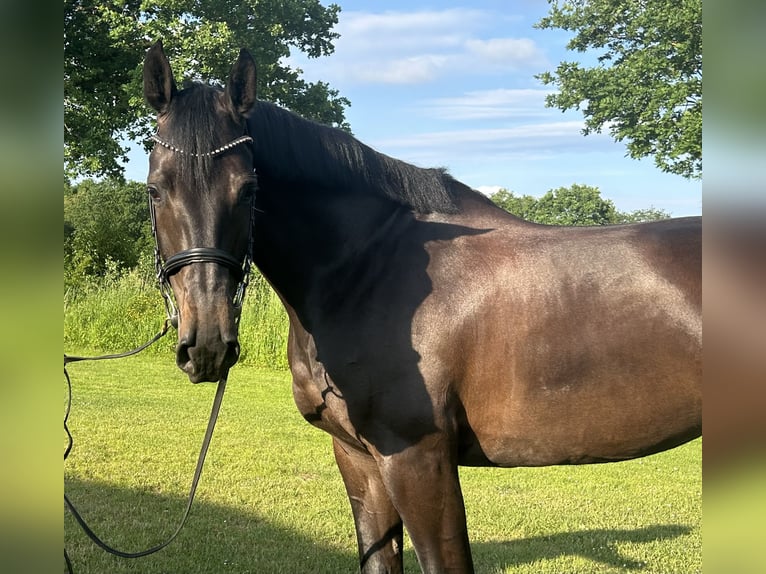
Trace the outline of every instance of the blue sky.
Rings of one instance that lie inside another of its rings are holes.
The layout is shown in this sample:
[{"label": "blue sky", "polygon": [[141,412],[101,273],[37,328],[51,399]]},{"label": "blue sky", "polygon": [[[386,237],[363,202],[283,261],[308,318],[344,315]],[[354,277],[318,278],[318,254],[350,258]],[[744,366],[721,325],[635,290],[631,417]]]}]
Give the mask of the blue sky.
[{"label": "blue sky", "polygon": [[[311,60],[294,53],[289,63],[304,70],[304,76],[308,81],[324,80],[352,102],[345,114],[357,138],[386,154],[425,167],[447,167],[454,177],[485,193],[503,187],[520,194],[541,195],[550,189],[577,183],[596,186],[624,212],[654,206],[677,216],[701,214],[702,183],[659,172],[650,159],[638,161],[625,157],[625,145],[613,141],[608,134],[581,135],[583,116],[574,110],[566,113],[543,106],[547,90],[533,75],[553,70],[561,60],[583,61],[587,56],[565,50],[569,34],[558,30],[538,30],[532,26],[549,11],[546,0],[433,2],[419,0],[383,2],[340,0],[342,9],[336,30],[340,35],[333,56]],[[144,180],[148,162],[141,151],[131,153],[126,178]]]}]

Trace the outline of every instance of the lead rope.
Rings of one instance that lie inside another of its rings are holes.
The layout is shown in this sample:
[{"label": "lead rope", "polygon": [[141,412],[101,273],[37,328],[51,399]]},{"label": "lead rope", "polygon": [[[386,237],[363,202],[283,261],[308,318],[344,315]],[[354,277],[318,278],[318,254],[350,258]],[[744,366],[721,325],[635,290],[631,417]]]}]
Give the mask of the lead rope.
[{"label": "lead rope", "polygon": [[[68,444],[64,454],[65,461],[72,447],[72,436],[68,427],[68,418],[71,405],[71,382],[66,367],[68,363],[79,361],[113,359],[126,357],[137,354],[158,340],[168,332],[170,325],[178,328],[178,311],[173,299],[169,275],[186,265],[197,262],[216,262],[243,273],[232,302],[236,311],[241,312],[248,284],[253,255],[252,238],[256,209],[254,197],[251,201],[248,247],[244,260],[241,264],[227,253],[215,248],[193,248],[177,253],[168,259],[164,264],[159,250],[156,215],[153,202],[150,197],[149,202],[151,229],[155,245],[155,269],[160,291],[163,297],[167,316],[162,330],[148,342],[129,352],[91,357],[64,356],[64,372],[68,387],[68,400],[64,420],[64,426],[68,439]],[[143,551],[131,553],[115,549],[105,543],[93,532],[65,494],[64,499],[67,507],[87,535],[102,549],[114,555],[125,558],[137,558],[157,552],[175,539],[182,529],[189,515],[215,425],[225,389],[228,373],[227,369],[218,384],[207,428],[202,444],[190,490],[187,505],[178,528],[164,543]],[[246,134],[210,152],[189,154],[197,157],[206,156],[213,157],[243,143],[250,143],[254,140]],[[188,153],[165,141],[156,134],[151,138],[161,145],[177,153]],[[65,549],[64,554],[68,572],[72,574],[71,562]]]},{"label": "lead rope", "polygon": [[[68,509],[88,537],[97,545],[108,553],[124,558],[139,558],[156,552],[167,546],[178,536],[186,522],[192,506],[208,449],[210,444],[225,390],[228,370],[218,383],[206,431],[202,443],[190,489],[187,504],[178,527],[170,537],[162,543],[143,551],[135,552],[125,552],[114,548],[104,542],[87,524],[65,493],[64,500]],[[165,335],[169,329],[169,320],[166,319],[161,331],[148,342],[128,352],[90,357],[72,356],[64,355],[64,374],[66,379],[68,391],[68,399],[64,419],[64,428],[68,438],[68,444],[64,454],[65,461],[72,449],[73,439],[68,427],[68,418],[70,413],[72,392],[71,381],[65,365],[71,362],[122,358],[137,354],[145,349]],[[71,562],[65,548],[64,555],[66,564],[69,574],[73,574]]]}]

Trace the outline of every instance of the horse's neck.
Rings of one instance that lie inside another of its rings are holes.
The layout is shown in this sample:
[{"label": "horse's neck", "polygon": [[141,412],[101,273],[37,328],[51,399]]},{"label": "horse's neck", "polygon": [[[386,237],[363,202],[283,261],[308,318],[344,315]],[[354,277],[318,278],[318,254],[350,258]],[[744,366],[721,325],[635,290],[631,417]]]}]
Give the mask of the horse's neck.
[{"label": "horse's neck", "polygon": [[340,194],[319,188],[301,187],[259,175],[258,214],[255,236],[255,263],[285,301],[298,311],[317,299],[322,299],[329,289],[336,294],[346,288],[353,289],[359,276],[364,274],[366,265],[381,266],[403,241],[418,246],[415,234],[422,239],[445,240],[461,235],[479,233],[507,224],[514,218],[482,196],[466,188],[459,190],[459,213],[416,216],[412,210],[385,197],[362,190]]},{"label": "horse's neck", "polygon": [[408,210],[384,198],[365,194],[337,196],[318,190],[305,189],[301,190],[265,181],[259,193],[263,200],[256,223],[255,244],[256,263],[278,292],[296,308],[301,306],[300,297],[311,296],[329,280],[334,271],[353,264],[355,260],[361,259],[382,240],[391,240],[396,231],[397,221],[408,214]]}]

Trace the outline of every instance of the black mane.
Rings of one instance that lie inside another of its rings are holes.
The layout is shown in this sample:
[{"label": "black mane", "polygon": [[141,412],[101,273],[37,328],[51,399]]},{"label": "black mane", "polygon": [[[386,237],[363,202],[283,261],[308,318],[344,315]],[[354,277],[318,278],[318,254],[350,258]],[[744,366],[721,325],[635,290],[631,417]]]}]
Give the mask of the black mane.
[{"label": "black mane", "polygon": [[279,180],[318,185],[326,189],[349,190],[367,189],[392,199],[422,213],[456,211],[455,193],[461,185],[442,169],[423,169],[379,153],[342,130],[315,123],[268,102],[259,101],[249,118],[250,132],[255,140],[256,165],[258,172]]},{"label": "black mane", "polygon": [[[442,168],[423,169],[387,156],[362,143],[345,131],[313,122],[271,103],[259,101],[249,116],[249,129],[254,141],[257,172],[279,180],[311,185],[329,190],[352,191],[364,190],[382,195],[422,213],[436,212],[451,213],[457,210],[455,197],[458,188],[465,187],[455,180]],[[180,175],[185,181],[198,183],[209,180],[214,162],[209,156],[193,156],[208,152],[230,141],[228,130],[222,130],[218,98],[222,89],[201,83],[188,83],[173,98],[168,114],[167,131],[162,134],[163,139],[187,153],[178,154]]]}]

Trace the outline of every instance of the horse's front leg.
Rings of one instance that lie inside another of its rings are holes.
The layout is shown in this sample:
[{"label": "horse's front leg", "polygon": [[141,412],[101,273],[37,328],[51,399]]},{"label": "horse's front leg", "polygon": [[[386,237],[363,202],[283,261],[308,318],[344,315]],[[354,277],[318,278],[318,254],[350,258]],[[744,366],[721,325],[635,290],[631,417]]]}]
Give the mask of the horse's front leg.
[{"label": "horse's front leg", "polygon": [[403,557],[402,552],[403,532],[402,521],[391,501],[381,478],[377,464],[372,456],[352,448],[337,439],[333,439],[336,462],[343,478],[351,505],[355,523],[361,570],[362,574],[401,574],[403,570]]},{"label": "horse's front leg", "polygon": [[469,574],[474,572],[467,530],[464,505],[458,474],[456,456],[451,447],[452,441],[439,434],[423,438],[420,442],[395,453],[377,457],[380,471],[392,501],[401,516],[414,546],[422,571],[427,574]]}]

